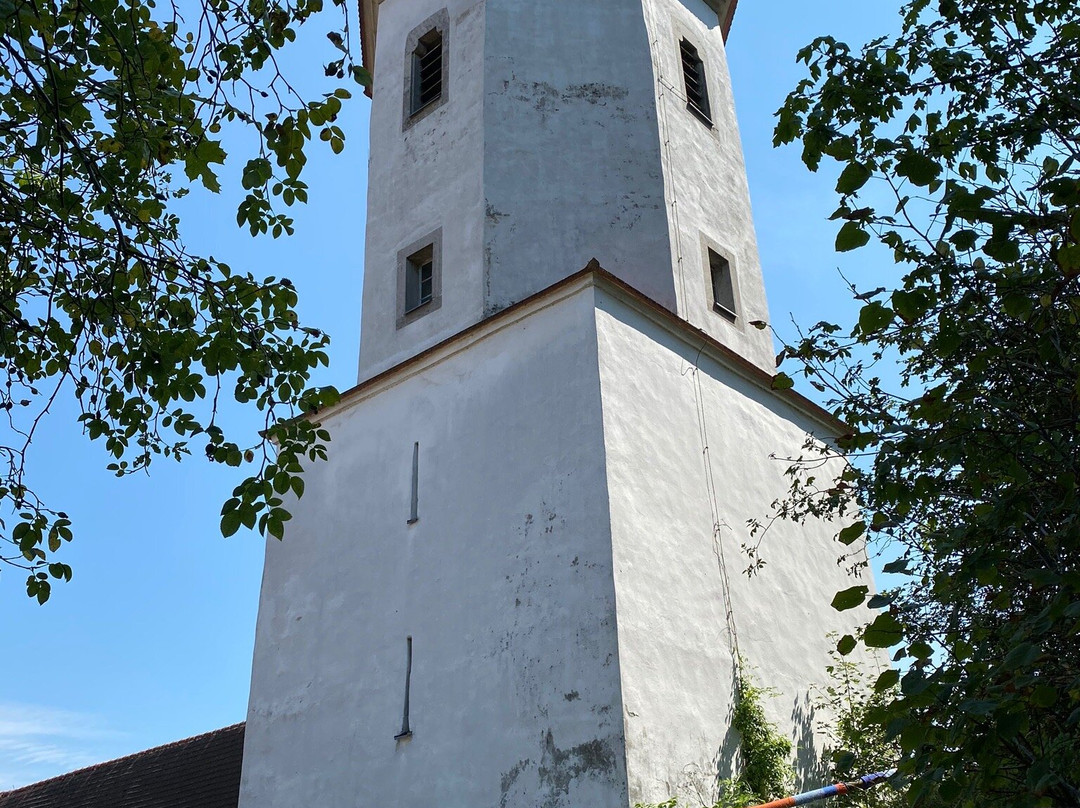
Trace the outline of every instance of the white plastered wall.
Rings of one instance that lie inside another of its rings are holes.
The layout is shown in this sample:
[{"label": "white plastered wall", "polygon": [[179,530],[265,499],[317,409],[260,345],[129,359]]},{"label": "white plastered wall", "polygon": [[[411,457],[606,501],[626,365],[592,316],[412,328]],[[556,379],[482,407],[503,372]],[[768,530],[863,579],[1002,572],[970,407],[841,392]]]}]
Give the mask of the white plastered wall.
[{"label": "white plastered wall", "polygon": [[[620,808],[627,805],[616,634],[592,286],[582,283],[470,334],[352,394],[324,419],[333,436],[329,462],[313,465],[283,542],[269,541],[258,619],[240,808],[356,807]],[[407,635],[414,638],[410,739],[395,743],[402,719]],[[409,526],[413,443],[419,442],[419,521]]]},{"label": "white plastered wall", "polygon": [[[642,0],[652,53],[667,205],[672,233],[670,263],[674,271],[679,315],[768,372],[774,367],[770,333],[748,325],[755,320],[768,321],[769,316],[751,210],[748,183],[722,33],[716,11],[702,0]],[[734,325],[713,309],[704,254],[704,242],[713,244],[732,263],[739,301],[738,321]],[[705,67],[713,126],[711,130],[687,108],[679,46],[684,37],[696,47]]]},{"label": "white plastered wall", "polygon": [[486,0],[484,127],[485,261],[485,313],[496,312],[578,271],[595,257],[603,267],[672,310],[676,297],[669,269],[669,247],[648,36],[638,3],[607,0],[576,0],[572,2],[524,2],[520,0]]},{"label": "white plastered wall", "polygon": [[[853,584],[836,565],[835,525],[777,522],[762,548],[767,567],[750,580],[739,547],[747,519],[763,517],[786,488],[785,463],[770,456],[797,454],[808,431],[824,435],[823,423],[702,342],[700,335],[610,282],[591,274],[562,285],[351,393],[324,420],[334,435],[329,462],[313,466],[283,543],[269,541],[258,622],[240,807],[249,808],[373,805],[526,808],[614,808],[675,795],[706,799],[717,778],[733,775],[737,740],[729,730],[734,686],[733,647],[724,616],[729,601],[742,652],[759,682],[779,692],[765,707],[796,742],[799,773],[809,778],[820,750],[811,690],[825,678],[831,632],[844,633],[869,616],[865,609],[839,614],[828,605],[834,591]],[[404,693],[405,639],[414,637],[410,740],[397,743]],[[409,526],[413,442],[419,442],[419,521]],[[715,501],[731,591],[724,592],[712,533]],[[706,486],[705,459],[714,471],[714,490]]]},{"label": "white plastered wall", "polygon": [[[484,0],[392,0],[378,5],[378,68],[375,72],[371,117],[364,288],[359,375],[361,382],[477,322],[482,317],[483,239],[483,134]],[[449,24],[448,101],[405,129],[403,104],[407,40],[414,27],[446,8]],[[442,304],[439,309],[398,329],[397,324],[397,252],[441,227],[442,231]]]},{"label": "white plastered wall", "polygon": [[[767,566],[752,579],[742,573],[749,563],[739,547],[748,535],[746,520],[768,516],[771,503],[787,491],[785,456],[798,456],[808,433],[828,437],[822,424],[723,363],[688,330],[676,329],[618,295],[603,293],[598,298],[597,325],[629,781],[630,802],[659,802],[677,793],[694,800],[734,773],[737,737],[729,731],[735,678],[733,644],[727,628],[719,549],[726,564],[732,614],[741,651],[759,684],[776,689],[778,697],[766,701],[767,714],[796,742],[797,773],[810,784],[821,748],[821,716],[814,717],[814,688],[825,681],[833,632],[848,633],[869,611],[837,613],[829,604],[835,591],[868,580],[852,581],[837,563],[841,548],[833,539],[838,526],[820,522],[775,522],[760,549]],[[720,549],[713,543],[713,495],[720,525]],[[714,486],[707,485],[705,462],[711,462]]]},{"label": "white plastered wall", "polygon": [[[770,335],[747,324],[768,317],[722,34],[714,11],[702,0],[581,0],[548,4],[515,0],[397,0],[379,3],[378,59],[373,96],[364,301],[359,378],[363,380],[580,270],[595,257],[606,269],[767,370],[773,358]],[[449,23],[448,101],[410,126],[403,127],[402,98],[408,36],[419,23],[444,9]],[[440,308],[400,328],[396,324],[397,252],[437,229],[442,228],[442,299]],[[686,35],[705,60],[714,127],[708,128],[686,109],[678,43]],[[734,267],[740,311],[734,325],[712,310],[704,250],[714,244]]]}]

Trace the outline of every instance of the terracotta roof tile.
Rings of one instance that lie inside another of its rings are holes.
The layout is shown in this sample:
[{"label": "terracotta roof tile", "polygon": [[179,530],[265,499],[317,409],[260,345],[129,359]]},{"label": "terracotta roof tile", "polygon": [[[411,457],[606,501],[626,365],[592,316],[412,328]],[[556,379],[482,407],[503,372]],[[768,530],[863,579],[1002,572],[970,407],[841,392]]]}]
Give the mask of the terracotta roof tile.
[{"label": "terracotta roof tile", "polygon": [[238,802],[245,725],[241,723],[43,781],[12,791],[0,793],[0,808],[237,808]]}]

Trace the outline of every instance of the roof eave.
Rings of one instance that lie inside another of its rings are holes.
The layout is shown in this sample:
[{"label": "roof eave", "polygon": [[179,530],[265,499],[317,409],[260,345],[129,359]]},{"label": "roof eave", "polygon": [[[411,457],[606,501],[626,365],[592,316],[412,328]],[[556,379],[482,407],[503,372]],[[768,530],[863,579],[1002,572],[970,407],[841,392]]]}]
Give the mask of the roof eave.
[{"label": "roof eave", "polygon": [[[359,23],[361,46],[361,64],[372,76],[374,69],[378,6],[380,0],[358,0]],[[719,14],[722,33],[725,43],[728,38],[739,0],[719,0]],[[365,88],[365,94],[371,97],[371,86]]]},{"label": "roof eave", "polygon": [[725,43],[727,42],[738,2],[738,0],[728,0],[726,7],[721,20],[721,24],[722,32]]},{"label": "roof eave", "polygon": [[343,392],[338,402],[314,413],[302,416],[318,422],[342,410],[348,409],[371,392],[419,368],[456,345],[472,339],[527,311],[546,299],[550,299],[570,287],[586,279],[619,292],[625,300],[634,302],[640,309],[651,313],[653,319],[665,323],[674,332],[680,332],[696,346],[709,351],[712,358],[776,398],[783,400],[818,423],[833,438],[850,434],[851,428],[834,414],[792,389],[777,389],[774,385],[776,376],[759,367],[713,337],[680,317],[621,279],[611,274],[593,258],[585,268],[518,302],[513,304]]},{"label": "roof eave", "polygon": [[[358,7],[361,53],[361,63],[370,75],[374,75],[376,25],[379,0],[358,0]],[[365,89],[365,93],[369,98],[372,94],[372,88],[370,84]]]}]

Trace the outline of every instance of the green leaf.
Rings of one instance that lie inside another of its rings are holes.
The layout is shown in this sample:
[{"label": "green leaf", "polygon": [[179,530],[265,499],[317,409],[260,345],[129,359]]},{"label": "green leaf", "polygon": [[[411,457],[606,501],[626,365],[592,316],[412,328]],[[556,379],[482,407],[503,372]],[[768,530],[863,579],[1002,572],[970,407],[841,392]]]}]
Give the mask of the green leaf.
[{"label": "green leaf", "polygon": [[1059,700],[1059,694],[1057,689],[1049,685],[1038,685],[1032,693],[1032,702],[1037,706],[1045,709],[1053,706]]},{"label": "green leaf", "polygon": [[970,715],[979,716],[989,715],[998,707],[998,701],[986,699],[970,699],[963,702],[959,705],[961,711]]},{"label": "green leaf", "polygon": [[941,168],[938,162],[918,152],[910,151],[904,154],[897,163],[896,172],[899,176],[907,178],[914,184],[921,187],[928,185],[940,175]]},{"label": "green leaf", "polygon": [[837,650],[840,655],[845,656],[849,655],[854,650],[857,645],[856,639],[851,635],[846,635],[841,638],[837,644]]},{"label": "green leaf", "polygon": [[1019,319],[1026,320],[1031,314],[1034,308],[1034,303],[1029,297],[1023,294],[1016,293],[1005,295],[1002,301],[1004,310],[1008,315]]},{"label": "green leaf", "polygon": [[905,322],[910,323],[918,319],[926,312],[928,301],[925,293],[921,291],[915,291],[895,290],[890,297],[893,309]]},{"label": "green leaf", "polygon": [[903,637],[903,629],[901,625],[891,613],[886,612],[879,615],[866,629],[863,638],[865,644],[872,648],[888,648],[900,642]]},{"label": "green leaf", "polygon": [[1070,245],[1059,249],[1057,256],[1057,262],[1062,269],[1069,271],[1080,270],[1080,245]]},{"label": "green leaf", "polygon": [[870,234],[864,230],[859,224],[853,221],[848,221],[843,226],[836,237],[835,248],[837,252],[847,252],[865,246],[870,240]]},{"label": "green leaf", "polygon": [[958,249],[965,252],[972,249],[976,243],[979,235],[976,231],[966,229],[954,233],[948,240]]},{"label": "green leaf", "polygon": [[200,180],[207,189],[215,193],[220,191],[220,184],[215,173],[210,168],[210,164],[221,164],[225,162],[226,154],[219,142],[205,138],[200,140],[195,149],[189,152],[185,159],[185,173],[190,181]]},{"label": "green leaf", "polygon": [[241,524],[241,518],[239,510],[232,510],[223,515],[221,519],[220,529],[223,537],[228,538],[235,534],[238,530]]},{"label": "green leaf", "polygon": [[893,595],[879,593],[874,595],[867,604],[868,608],[873,609],[878,609],[885,608],[891,605],[895,598]]},{"label": "green leaf", "polygon": [[877,333],[883,330],[891,324],[895,315],[893,310],[876,301],[872,301],[861,308],[859,319],[859,327],[863,334],[869,336]]},{"label": "green leaf", "polygon": [[1002,662],[1001,667],[1006,670],[1030,667],[1042,654],[1041,648],[1031,643],[1022,643],[1011,649]]},{"label": "green leaf", "polygon": [[837,592],[833,599],[831,604],[834,609],[838,611],[846,611],[857,607],[864,602],[869,592],[868,587],[863,585],[857,585],[841,591]]},{"label": "green leaf", "polygon": [[303,496],[305,488],[305,484],[301,476],[297,474],[290,477],[290,486],[294,495],[298,498]]},{"label": "green leaf", "polygon": [[923,641],[916,641],[909,644],[907,650],[909,655],[918,659],[928,659],[933,655],[933,649],[929,644]]},{"label": "green leaf", "polygon": [[1011,263],[1019,261],[1021,256],[1020,246],[1017,240],[1013,239],[992,239],[983,245],[982,252],[988,256],[998,261],[1005,263]]},{"label": "green leaf", "polygon": [[794,387],[794,382],[792,378],[786,374],[781,372],[776,374],[773,378],[771,384],[771,388],[778,391],[787,390]]},{"label": "green leaf", "polygon": [[847,195],[856,192],[865,185],[872,175],[872,171],[866,166],[857,162],[851,162],[846,167],[841,174],[836,185],[836,191],[841,194]]},{"label": "green leaf", "polygon": [[881,674],[877,679],[874,685],[875,692],[884,692],[894,687],[899,683],[900,677],[900,671],[893,669],[889,669]]},{"label": "green leaf", "polygon": [[866,526],[865,522],[859,521],[842,529],[838,535],[838,541],[845,545],[851,545],[862,537],[866,532]]}]

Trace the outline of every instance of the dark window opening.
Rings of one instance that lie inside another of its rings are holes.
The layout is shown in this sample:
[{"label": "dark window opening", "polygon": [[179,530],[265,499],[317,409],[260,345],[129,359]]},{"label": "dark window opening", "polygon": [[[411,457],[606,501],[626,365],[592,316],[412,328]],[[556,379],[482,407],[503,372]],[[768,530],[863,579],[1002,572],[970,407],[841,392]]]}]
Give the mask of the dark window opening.
[{"label": "dark window opening", "polygon": [[703,62],[696,47],[683,38],[680,42],[680,49],[687,103],[688,108],[707,125],[712,126],[708,92]]},{"label": "dark window opening", "polygon": [[406,259],[405,276],[405,310],[406,314],[432,302],[434,291],[434,256],[433,245],[429,245]]},{"label": "dark window opening", "polygon": [[415,114],[441,97],[443,82],[443,39],[438,30],[433,30],[421,37],[416,49],[412,55],[412,94],[411,113]]},{"label": "dark window opening", "polygon": [[734,289],[731,267],[728,260],[711,249],[708,250],[713,301],[713,309],[733,323],[737,319]]}]

